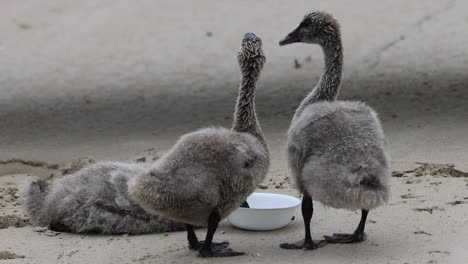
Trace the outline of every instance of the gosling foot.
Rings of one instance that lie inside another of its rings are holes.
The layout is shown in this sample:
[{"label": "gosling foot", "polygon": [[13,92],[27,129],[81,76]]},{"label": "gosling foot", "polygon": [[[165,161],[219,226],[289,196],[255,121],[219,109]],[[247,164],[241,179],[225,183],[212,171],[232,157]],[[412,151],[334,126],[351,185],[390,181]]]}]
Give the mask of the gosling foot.
[{"label": "gosling foot", "polygon": [[[228,247],[229,246],[229,242],[228,241],[225,241],[221,242],[213,242],[211,243],[212,247],[212,250],[224,249]],[[199,240],[198,245],[195,246],[189,245],[190,250],[199,250],[202,248],[205,241],[200,241]]]},{"label": "gosling foot", "polygon": [[331,236],[324,236],[324,239],[329,243],[356,243],[361,242],[366,240],[367,236],[365,233],[361,233],[345,234],[336,233]]},{"label": "gosling foot", "polygon": [[291,249],[296,250],[300,249],[307,250],[312,250],[317,249],[323,247],[327,244],[326,241],[322,240],[313,240],[307,241],[303,240],[293,243],[286,243],[280,244],[280,247],[284,249]]},{"label": "gosling foot", "polygon": [[213,245],[211,250],[203,248],[202,247],[199,251],[199,257],[205,258],[218,257],[231,257],[243,255],[246,253],[242,252],[237,252],[229,248],[215,248],[214,245]]}]

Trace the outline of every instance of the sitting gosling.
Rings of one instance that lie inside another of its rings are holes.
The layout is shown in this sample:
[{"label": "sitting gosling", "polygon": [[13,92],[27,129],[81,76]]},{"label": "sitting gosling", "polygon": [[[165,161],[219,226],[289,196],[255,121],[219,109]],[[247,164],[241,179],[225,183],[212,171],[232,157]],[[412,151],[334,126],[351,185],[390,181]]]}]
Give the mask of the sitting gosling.
[{"label": "sitting gosling", "polygon": [[143,163],[101,162],[82,169],[74,173],[52,181],[36,180],[23,184],[20,188],[19,195],[25,210],[30,217],[32,225],[41,226],[47,226],[54,231],[78,233],[125,234],[139,234],[167,232],[185,230],[185,225],[168,220],[156,215],[150,215],[129,198],[127,187],[128,179],[148,169],[149,164]]}]

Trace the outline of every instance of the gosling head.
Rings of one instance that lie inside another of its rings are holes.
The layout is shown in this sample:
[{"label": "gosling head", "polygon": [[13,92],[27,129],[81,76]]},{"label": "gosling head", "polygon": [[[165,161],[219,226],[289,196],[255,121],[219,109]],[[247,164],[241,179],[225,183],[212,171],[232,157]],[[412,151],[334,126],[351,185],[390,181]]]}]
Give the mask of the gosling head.
[{"label": "gosling head", "polygon": [[253,33],[246,33],[243,38],[241,47],[237,55],[238,60],[242,74],[244,75],[249,74],[253,74],[258,76],[263,67],[264,63],[265,63],[266,59],[263,53],[262,46],[262,40]]},{"label": "gosling head", "polygon": [[325,45],[332,43],[337,40],[340,36],[340,27],[338,22],[329,14],[325,12],[318,11],[314,11],[306,15],[305,16],[297,28],[287,35],[283,40],[279,41],[279,45],[281,46],[293,43],[301,42],[305,43]]}]

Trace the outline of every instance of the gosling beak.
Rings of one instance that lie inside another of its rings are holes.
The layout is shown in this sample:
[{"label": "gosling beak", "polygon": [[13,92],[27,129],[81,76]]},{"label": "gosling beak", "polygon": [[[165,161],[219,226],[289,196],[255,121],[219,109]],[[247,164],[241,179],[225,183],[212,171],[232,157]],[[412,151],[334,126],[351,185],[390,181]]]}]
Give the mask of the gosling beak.
[{"label": "gosling beak", "polygon": [[293,43],[300,42],[301,42],[301,40],[299,32],[299,28],[297,28],[290,33],[282,40],[279,41],[279,45],[282,46]]}]

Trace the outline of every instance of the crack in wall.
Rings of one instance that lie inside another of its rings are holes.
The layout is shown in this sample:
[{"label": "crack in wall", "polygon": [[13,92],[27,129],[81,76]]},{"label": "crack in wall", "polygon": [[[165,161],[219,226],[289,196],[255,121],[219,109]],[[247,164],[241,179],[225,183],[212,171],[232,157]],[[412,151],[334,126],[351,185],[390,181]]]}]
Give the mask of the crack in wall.
[{"label": "crack in wall", "polygon": [[[363,56],[362,60],[365,65],[364,68],[366,69],[370,69],[374,68],[380,64],[382,55],[387,51],[402,41],[406,39],[411,36],[411,34],[417,31],[421,31],[423,26],[428,22],[439,16],[444,13],[449,11],[455,7],[456,0],[449,0],[444,6],[443,8],[430,12],[424,15],[416,21],[410,29],[406,32],[401,34],[396,38],[386,42],[366,56]],[[357,72],[355,70],[348,75],[353,75]]]},{"label": "crack in wall", "polygon": [[420,30],[421,30],[423,25],[429,21],[430,21],[439,15],[448,11],[455,7],[456,0],[451,0],[446,3],[446,4],[442,9],[438,10],[436,10],[425,15],[418,20],[415,24],[416,27]]},{"label": "crack in wall", "polygon": [[366,67],[369,69],[376,67],[379,63],[380,64],[382,54],[400,42],[406,39],[406,35],[404,33],[397,38],[386,43],[385,43],[379,48],[375,51],[373,52],[375,53],[374,56],[370,55],[369,58],[372,59],[370,64]]}]

